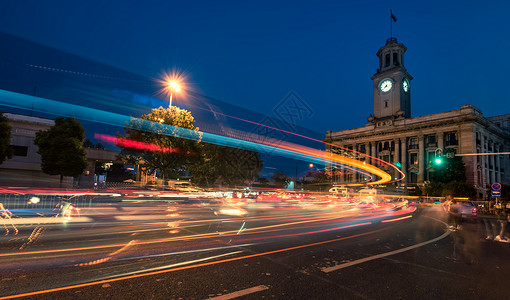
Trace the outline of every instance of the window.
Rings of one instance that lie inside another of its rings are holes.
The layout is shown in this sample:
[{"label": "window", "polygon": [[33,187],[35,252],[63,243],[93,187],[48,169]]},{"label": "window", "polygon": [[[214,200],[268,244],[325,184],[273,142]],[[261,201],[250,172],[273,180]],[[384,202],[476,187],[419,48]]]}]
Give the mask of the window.
[{"label": "window", "polygon": [[409,141],[409,149],[418,149],[418,143],[417,138],[410,138]]},{"label": "window", "polygon": [[28,153],[28,148],[27,146],[23,146],[11,145],[10,148],[12,149],[14,157],[15,156],[19,156],[26,157]]},{"label": "window", "polygon": [[393,53],[393,65],[397,66],[399,65],[398,60],[398,53]]},{"label": "window", "polygon": [[431,148],[435,148],[439,145],[437,145],[436,135],[429,135],[425,136],[425,147]]},{"label": "window", "polygon": [[410,164],[413,165],[417,165],[418,163],[418,154],[416,153],[410,153]]},{"label": "window", "polygon": [[388,100],[386,100],[384,101],[385,107],[386,109],[388,106]]},{"label": "window", "polygon": [[445,146],[458,145],[457,134],[456,132],[449,132],[444,134],[445,139]]},{"label": "window", "polygon": [[389,53],[385,55],[385,67],[388,67],[390,64],[390,55]]}]

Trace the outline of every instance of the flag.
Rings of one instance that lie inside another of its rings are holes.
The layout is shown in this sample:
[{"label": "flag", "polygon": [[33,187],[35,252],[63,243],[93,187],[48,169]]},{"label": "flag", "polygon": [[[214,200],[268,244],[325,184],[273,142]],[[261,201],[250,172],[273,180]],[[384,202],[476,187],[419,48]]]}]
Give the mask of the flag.
[{"label": "flag", "polygon": [[390,11],[391,17],[391,18],[395,23],[397,20],[397,19],[393,13],[391,12]]}]

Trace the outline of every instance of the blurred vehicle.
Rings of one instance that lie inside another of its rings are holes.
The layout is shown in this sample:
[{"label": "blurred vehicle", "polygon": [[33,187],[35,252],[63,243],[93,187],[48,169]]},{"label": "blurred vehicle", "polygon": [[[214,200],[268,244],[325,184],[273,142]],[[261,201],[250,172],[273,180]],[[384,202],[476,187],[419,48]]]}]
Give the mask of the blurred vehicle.
[{"label": "blurred vehicle", "polygon": [[182,192],[200,192],[204,190],[200,188],[195,186],[188,181],[173,180],[169,180],[168,183],[168,187],[169,185],[170,189]]},{"label": "blurred vehicle", "polygon": [[403,198],[398,198],[392,202],[396,210],[397,209],[401,209],[405,208],[409,206],[409,201],[407,199]]},{"label": "blurred vehicle", "polygon": [[477,209],[475,205],[470,201],[466,200],[461,200],[463,201],[457,201],[457,209],[459,214],[461,218],[466,219],[470,219],[475,220],[477,217]]},{"label": "blurred vehicle", "polygon": [[344,199],[345,200],[349,201],[353,199],[354,189],[340,186],[336,187],[331,187],[333,188],[329,189],[329,193]]},{"label": "blurred vehicle", "polygon": [[378,193],[379,192],[375,189],[364,188],[359,191],[359,201],[364,202],[376,202]]}]

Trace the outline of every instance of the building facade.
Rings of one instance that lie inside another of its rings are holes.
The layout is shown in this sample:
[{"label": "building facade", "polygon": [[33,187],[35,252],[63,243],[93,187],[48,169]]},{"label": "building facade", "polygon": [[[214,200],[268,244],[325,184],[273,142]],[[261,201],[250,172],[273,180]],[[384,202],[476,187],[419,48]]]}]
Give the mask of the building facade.
[{"label": "building facade", "polygon": [[[8,118],[11,129],[11,133],[10,146],[13,150],[13,157],[4,161],[0,166],[0,186],[52,187],[60,187],[60,176],[54,176],[43,173],[41,167],[41,156],[37,153],[38,148],[34,143],[36,132],[47,130],[54,125],[54,120],[30,116],[8,113],[4,113],[4,116]],[[92,187],[94,183],[95,166],[97,161],[104,162],[118,162],[119,151],[106,150],[86,148],[88,166],[84,173],[74,182],[72,177],[64,177],[63,186],[70,187],[77,185],[84,187]]]},{"label": "building facade", "polygon": [[[411,118],[411,84],[412,77],[407,71],[404,64],[404,54],[407,49],[403,44],[399,44],[395,38],[390,38],[377,53],[379,60],[379,67],[372,77],[374,90],[373,113],[367,119],[368,123],[363,127],[339,131],[326,131],[326,142],[383,160],[399,167],[406,176],[398,185],[403,186],[413,185],[422,186],[428,182],[433,171],[433,160],[439,152],[449,149],[464,159],[467,181],[476,188],[479,197],[485,197],[489,186],[495,182],[510,184],[510,164],[509,155],[497,154],[510,151],[510,115],[505,115],[486,118],[479,109],[471,105],[463,105],[460,109],[451,111]],[[333,183],[338,184],[364,181],[362,175],[343,170],[333,177]],[[347,151],[329,146],[325,150],[344,155]],[[396,177],[401,177],[390,167],[382,165],[380,167]],[[377,165],[377,161],[359,154],[359,158]]]}]

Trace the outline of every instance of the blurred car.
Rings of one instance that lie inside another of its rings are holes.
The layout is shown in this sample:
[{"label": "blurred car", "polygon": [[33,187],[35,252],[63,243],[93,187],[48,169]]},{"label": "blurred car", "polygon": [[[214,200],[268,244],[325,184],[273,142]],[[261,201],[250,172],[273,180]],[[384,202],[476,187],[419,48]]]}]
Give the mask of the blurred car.
[{"label": "blurred car", "polygon": [[392,202],[395,208],[396,209],[400,209],[407,208],[409,205],[409,201],[404,198],[401,198],[397,199]]},{"label": "blurred car", "polygon": [[475,220],[477,217],[477,209],[475,205],[472,202],[467,200],[462,200],[464,201],[457,201],[457,209],[460,216],[464,219],[468,219]]}]

